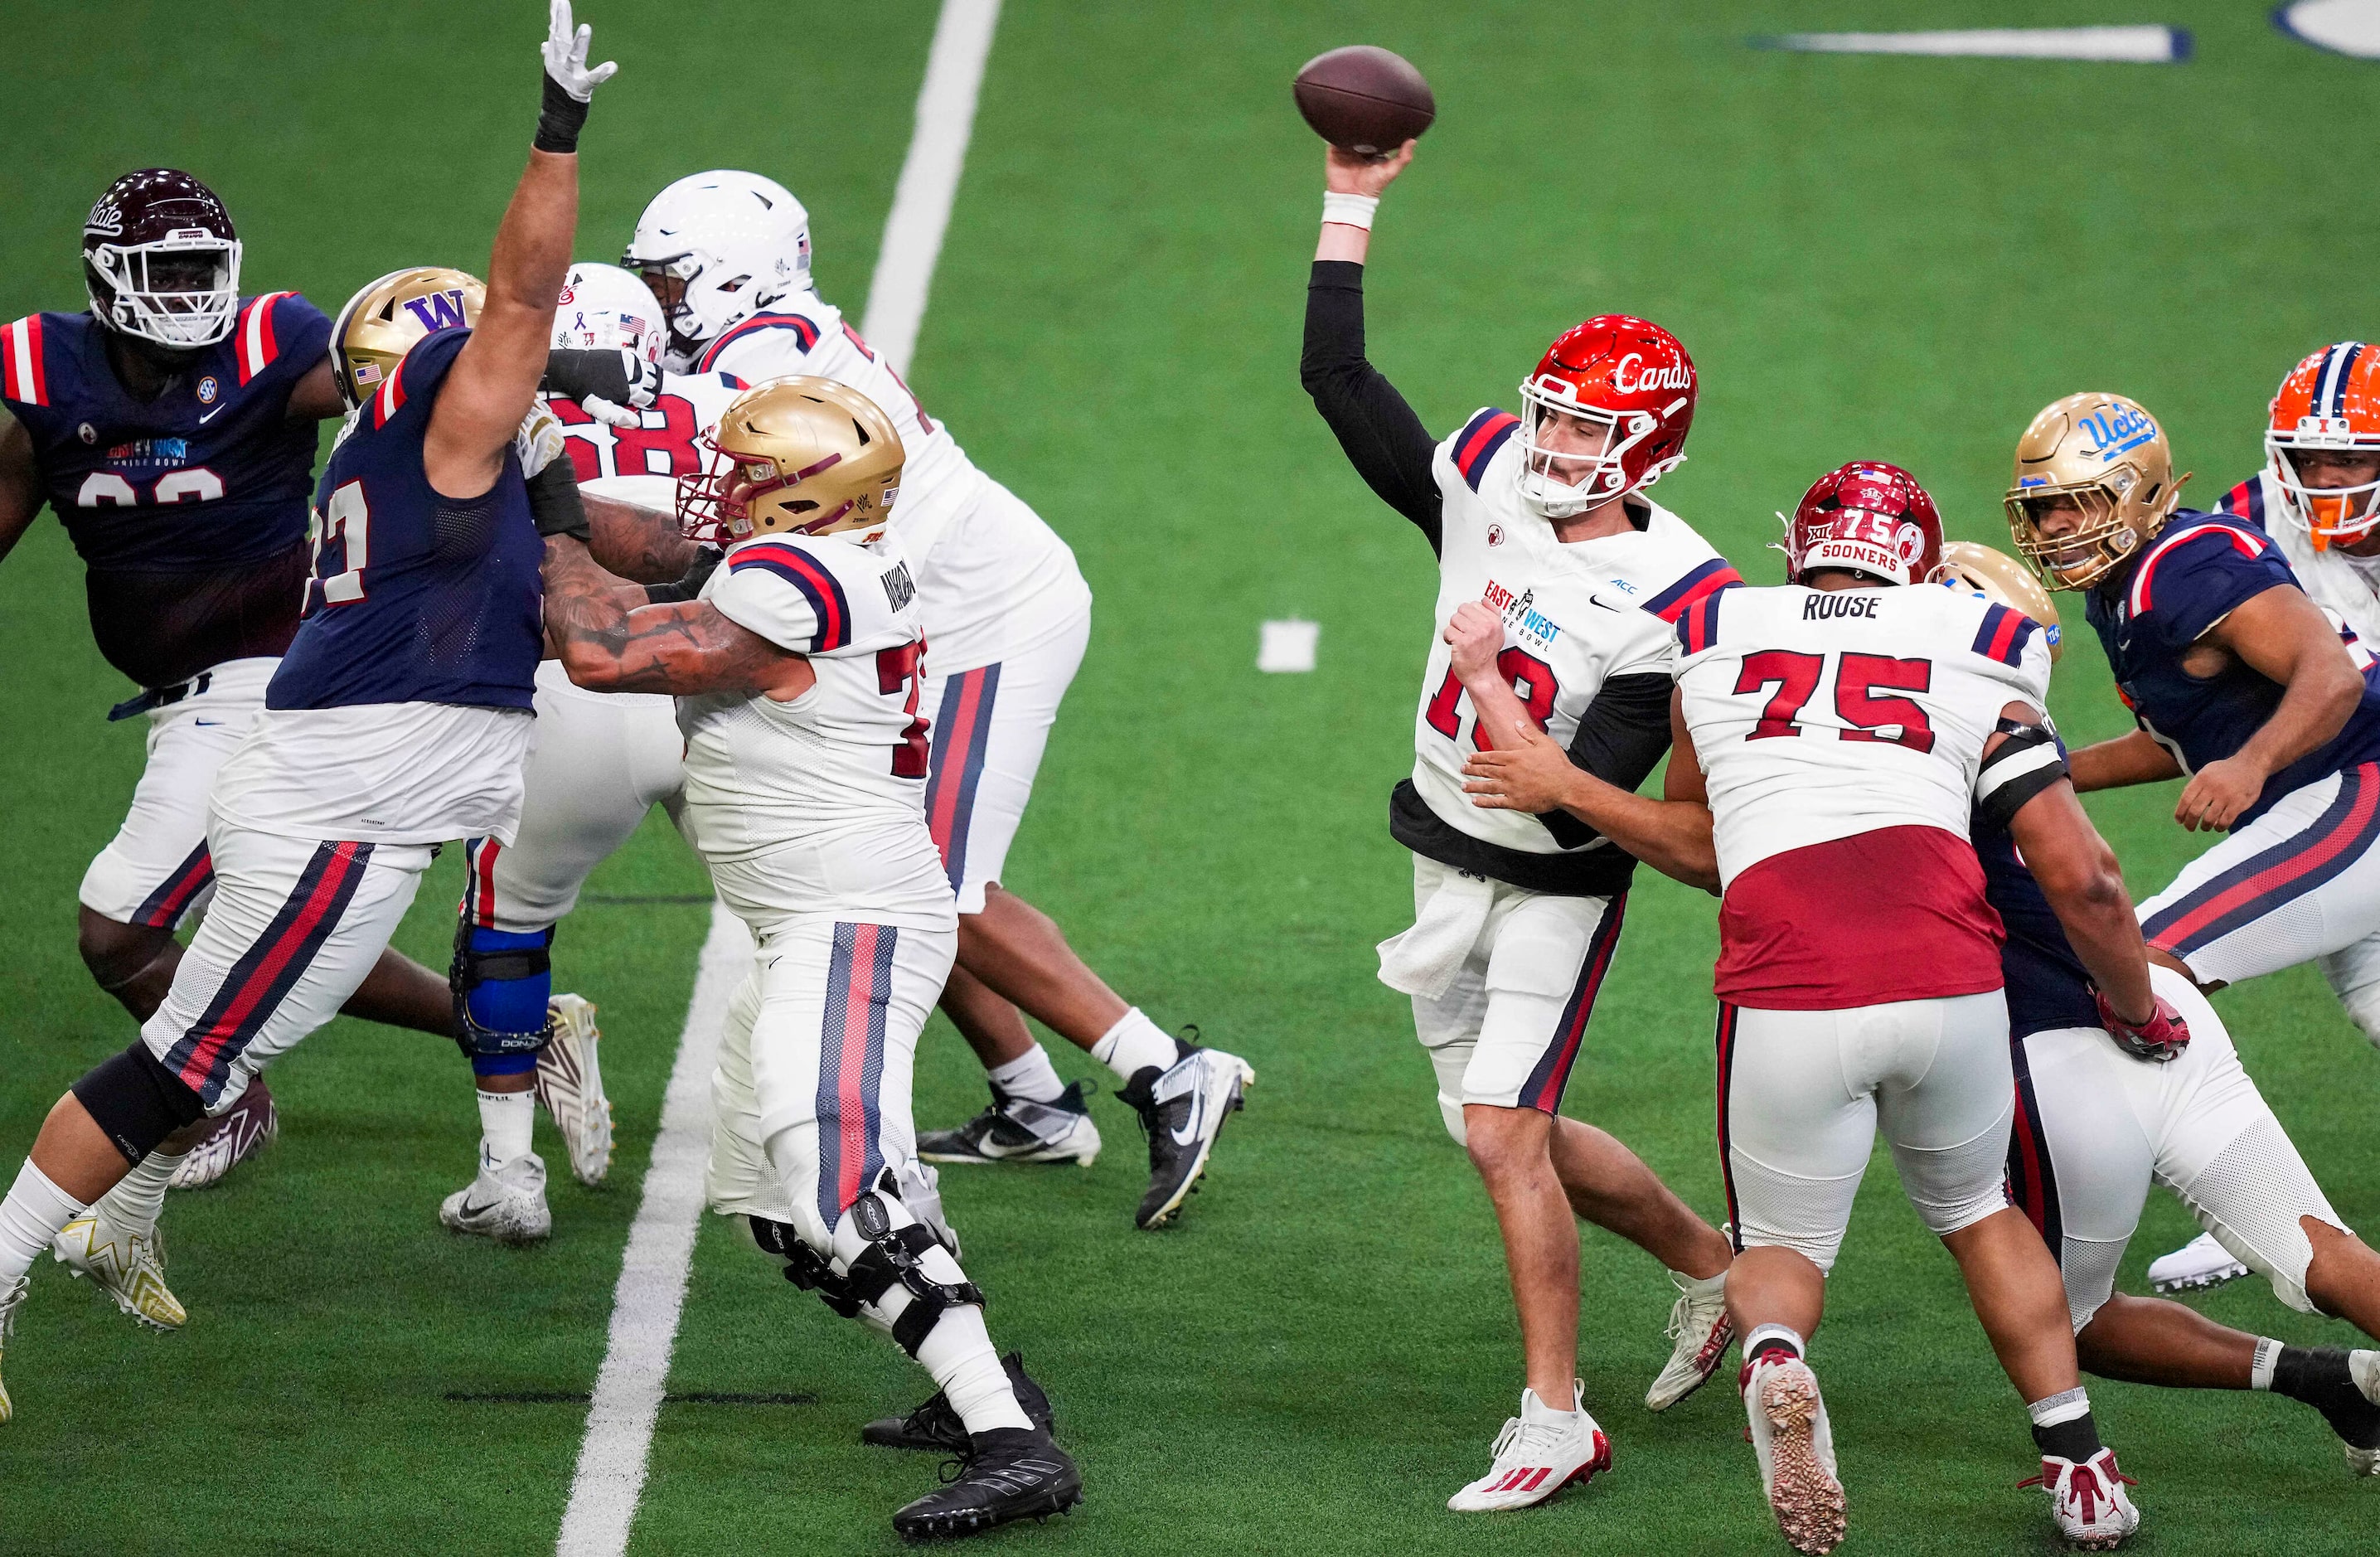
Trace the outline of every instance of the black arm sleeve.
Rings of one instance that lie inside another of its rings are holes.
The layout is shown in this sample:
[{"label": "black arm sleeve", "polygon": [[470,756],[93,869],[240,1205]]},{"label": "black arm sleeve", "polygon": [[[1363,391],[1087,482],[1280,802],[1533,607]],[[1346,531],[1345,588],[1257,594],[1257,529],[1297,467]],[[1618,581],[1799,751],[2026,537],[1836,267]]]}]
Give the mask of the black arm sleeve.
[{"label": "black arm sleeve", "polygon": [[1403,397],[1366,359],[1361,263],[1318,260],[1310,278],[1300,380],[1357,471],[1379,497],[1421,529],[1436,552],[1441,545],[1441,496],[1432,468],[1437,442]]},{"label": "black arm sleeve", "polygon": [[[1568,754],[1575,766],[1620,788],[1633,793],[1670,749],[1671,678],[1665,674],[1645,673],[1607,678],[1582,714]],[[1557,841],[1567,848],[1579,847],[1597,835],[1596,830],[1566,812],[1554,812],[1541,819]]]},{"label": "black arm sleeve", "polygon": [[616,348],[591,349],[554,348],[549,352],[548,367],[540,389],[578,401],[593,395],[623,406],[628,402],[630,387],[622,353]]}]

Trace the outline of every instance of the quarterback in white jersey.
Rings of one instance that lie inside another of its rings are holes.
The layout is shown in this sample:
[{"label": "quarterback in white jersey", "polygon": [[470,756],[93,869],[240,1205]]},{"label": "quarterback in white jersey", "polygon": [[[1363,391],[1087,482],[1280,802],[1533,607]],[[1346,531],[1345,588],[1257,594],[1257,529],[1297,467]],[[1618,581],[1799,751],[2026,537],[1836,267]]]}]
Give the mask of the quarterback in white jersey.
[{"label": "quarterback in white jersey", "polygon": [[1633,788],[1668,748],[1671,626],[1680,611],[1736,576],[1682,520],[1645,499],[1642,491],[1679,463],[1696,394],[1692,359],[1666,330],[1626,315],[1598,315],[1562,335],[1520,388],[1523,416],[1484,408],[1448,438],[1435,438],[1364,354],[1362,269],[1377,194],[1410,160],[1410,149],[1379,164],[1330,152],[1324,225],[1309,287],[1302,381],[1366,483],[1422,531],[1439,556],[1439,590],[1415,730],[1415,765],[1390,799],[1390,833],[1414,854],[1415,923],[1381,947],[1380,979],[1410,998],[1446,1129],[1466,1148],[1496,1207],[1522,1325],[1526,1388],[1486,1472],[1449,1500],[1461,1512],[1539,1503],[1610,1465],[1609,1441],[1585,1407],[1577,1372],[1578,1238],[1572,1206],[1659,1258],[1680,1290],[1671,1330],[1679,1344],[1645,1399],[1655,1411],[1677,1403],[1712,1375],[1731,1339],[1724,1310],[1728,1245],[1620,1141],[1559,1112],[1618,941],[1633,859],[1569,815],[1481,811],[1463,794],[1463,760],[1489,742],[1445,640],[1452,620],[1470,613],[1488,622],[1493,690],[1570,760]]},{"label": "quarterback in white jersey", "polygon": [[1877,1129],[1887,1137],[1912,1204],[1959,1260],[1973,1300],[2032,1414],[2057,1521],[2070,1539],[2113,1545],[2137,1520],[2087,1412],[2056,1263],[2002,1185],[2014,1097],[1996,921],[1968,832],[1971,813],[2006,821],[2099,988],[2112,1034],[2149,1046],[2187,1040],[2178,1016],[2150,989],[2145,951],[2112,859],[2074,801],[2054,738],[2041,723],[2049,656],[2034,622],[1976,596],[1910,587],[1939,556],[1940,521],[1924,490],[1897,468],[1859,462],[1828,474],[1805,493],[1788,533],[1788,589],[1724,590],[1700,599],[1678,622],[1680,745],[1660,802],[1567,778],[1549,795],[1523,770],[1552,767],[1541,750],[1525,762],[1488,752],[1474,761],[1475,793],[1527,807],[1556,799],[1673,874],[1720,892],[1719,1132],[1739,1257],[1730,1275],[1729,1305],[1744,1341],[1743,1398],[1766,1489],[1786,1536],[1802,1551],[1829,1551],[1844,1532],[1844,1503],[1817,1380],[1803,1357]]},{"label": "quarterback in white jersey", "polygon": [[1002,874],[1062,699],[1088,644],[1091,596],[1069,548],[1030,507],[978,468],[877,351],[811,286],[808,213],[783,187],[752,174],[719,170],[678,180],[647,206],[623,264],[642,274],[670,323],[670,366],[758,383],[788,373],[824,377],[857,389],[886,410],[909,456],[894,529],[908,555],[931,654],[921,704],[935,726],[926,779],[926,813],[962,918],[956,968],[941,1004],[989,1071],[991,1105],[965,1125],[924,1137],[920,1153],[935,1162],[1092,1162],[1101,1145],[1079,1084],[1066,1087],[1026,1026],[1020,1007],[1109,1066],[1123,1084],[1117,1094],[1141,1113],[1150,1151],[1150,1179],[1135,1218],[1144,1229],[1172,1221],[1205,1170],[1215,1137],[1254,1073],[1237,1057],[1177,1040],[1115,994],[1075,955],[1054,922],[1002,885]]},{"label": "quarterback in white jersey", "polygon": [[862,394],[827,380],[795,377],[758,387],[738,399],[717,425],[715,471],[687,490],[687,505],[722,522],[730,550],[697,601],[652,603],[577,553],[556,555],[547,573],[547,630],[570,675],[583,687],[674,694],[686,744],[685,819],[726,905],[745,922],[759,947],[755,967],[733,1002],[713,1085],[716,1113],[708,1194],[716,1211],[745,1217],[758,1244],[836,1310],[886,1331],[936,1379],[967,1475],[901,1508],[893,1525],[905,1539],[945,1537],[1064,1511],[1080,1498],[1080,1475],[1026,1406],[984,1330],[981,1292],[961,1271],[930,1173],[917,1162],[909,1090],[916,1041],[953,963],[956,909],[924,818],[927,722],[917,707],[923,633],[911,571],[887,522],[903,479],[902,445],[889,418]]}]

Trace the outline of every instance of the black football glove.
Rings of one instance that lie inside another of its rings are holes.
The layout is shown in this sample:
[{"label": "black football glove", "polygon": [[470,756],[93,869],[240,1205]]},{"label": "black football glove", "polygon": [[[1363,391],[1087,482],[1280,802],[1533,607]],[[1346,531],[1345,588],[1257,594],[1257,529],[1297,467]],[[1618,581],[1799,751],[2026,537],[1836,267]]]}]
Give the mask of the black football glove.
[{"label": "black football glove", "polygon": [[723,558],[724,551],[707,545],[698,547],[698,558],[688,571],[674,582],[645,585],[648,602],[656,604],[688,602],[699,599],[704,587]]},{"label": "black football glove", "polygon": [[2101,1023],[2117,1043],[2134,1058],[2163,1064],[2179,1057],[2191,1040],[2190,1029],[2178,1009],[2163,996],[2155,997],[2154,1010],[2149,1019],[2137,1025],[2125,1022],[2117,1016],[2105,994],[2095,987],[2093,992]]},{"label": "black football glove", "polygon": [[573,463],[568,457],[555,457],[526,483],[531,514],[540,536],[570,535],[584,543],[591,542],[591,528],[582,501]]}]

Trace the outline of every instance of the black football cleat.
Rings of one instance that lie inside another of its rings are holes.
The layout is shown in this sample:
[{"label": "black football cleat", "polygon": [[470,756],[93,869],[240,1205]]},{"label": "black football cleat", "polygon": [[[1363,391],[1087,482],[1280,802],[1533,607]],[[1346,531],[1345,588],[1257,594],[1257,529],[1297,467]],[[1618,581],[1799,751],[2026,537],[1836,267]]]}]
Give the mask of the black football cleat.
[{"label": "black football cleat", "polygon": [[1243,1107],[1243,1090],[1255,1080],[1253,1069],[1237,1056],[1214,1049],[1184,1045],[1184,1052],[1171,1068],[1143,1067],[1116,1096],[1135,1109],[1149,1146],[1150,1183],[1135,1212],[1135,1225],[1144,1231],[1160,1227],[1172,1221],[1203,1175],[1216,1138],[1229,1115]]},{"label": "black football cleat", "polygon": [[[861,1435],[863,1443],[898,1449],[939,1452],[965,1456],[970,1450],[970,1441],[960,1417],[950,1405],[945,1393],[939,1391],[906,1417],[880,1418],[864,1425]],[[1013,1351],[1001,1360],[1020,1405],[1040,1431],[1050,1432],[1053,1427],[1051,1405],[1044,1390],[1024,1371],[1020,1354]]]},{"label": "black football cleat", "polygon": [[1043,1519],[1064,1513],[1083,1499],[1080,1471],[1045,1429],[993,1429],[975,1436],[953,1482],[901,1508],[892,1519],[897,1534],[913,1541],[963,1538],[1023,1519]]}]

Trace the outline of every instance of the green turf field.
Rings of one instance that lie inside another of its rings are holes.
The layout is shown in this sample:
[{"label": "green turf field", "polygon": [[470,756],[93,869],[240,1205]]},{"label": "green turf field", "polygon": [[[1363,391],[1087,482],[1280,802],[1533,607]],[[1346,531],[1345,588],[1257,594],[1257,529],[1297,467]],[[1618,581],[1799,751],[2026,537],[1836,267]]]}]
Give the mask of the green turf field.
[{"label": "green turf field", "polygon": [[[1717,1386],[1661,1418],[1642,1412],[1670,1293],[1650,1259],[1588,1234],[1582,1367],[1619,1458],[1591,1490],[1530,1514],[1459,1520],[1442,1500],[1478,1470],[1519,1383],[1515,1331],[1487,1201],[1439,1124],[1402,1000],[1374,981],[1372,943],[1407,922],[1407,861],[1384,829],[1384,794],[1403,768],[1434,574],[1423,541],[1361,488],[1294,382],[1320,159],[1285,90],[1309,55],[1359,39],[1403,51],[1432,78],[1442,117],[1384,208],[1371,267],[1372,354],[1440,432],[1510,388],[1554,333],[1594,310],[1649,314],[1686,340],[1706,377],[1692,462],[1658,493],[1762,581],[1778,510],[1822,469],[1860,456],[1910,466],[1965,537],[1996,540],[2008,451],[2037,406],[2082,387],[2133,394],[2163,417],[2204,502],[2252,468],[2271,384],[2308,348],[2374,329],[2374,68],[2284,40],[2258,0],[2083,15],[2027,0],[1978,3],[1064,5],[1009,0],[911,381],[978,459],[1067,535],[1099,598],[1097,631],[1007,874],[1128,997],[1251,1058],[1263,1078],[1178,1230],[1135,1234],[1140,1143],[1126,1108],[1095,1105],[1110,1150],[1094,1170],[953,1172],[945,1186],[999,1337],[1049,1384],[1090,1494],[1077,1515],[994,1544],[1085,1552],[1779,1551],[1730,1390]],[[599,875],[556,949],[557,981],[601,1003],[622,1142],[608,1191],[556,1181],[552,1245],[516,1253],[449,1237],[434,1204],[468,1174],[476,1125],[464,1064],[435,1040],[339,1022],[273,1072],[285,1135],[258,1164],[166,1211],[183,1333],[141,1333],[44,1262],[6,1361],[18,1419],[0,1431],[0,1552],[528,1552],[552,1550],[586,1413],[577,1405],[455,1402],[453,1393],[587,1392],[602,1356],[613,1286],[706,925],[701,870],[658,821]],[[534,4],[185,6],[0,1],[0,94],[12,127],[0,174],[0,317],[79,303],[76,233],[91,196],[128,167],[172,162],[215,183],[241,225],[249,290],[299,286],[323,307],[404,262],[481,263],[535,113]],[[599,55],[621,61],[585,140],[582,254],[615,256],[646,197],[685,171],[746,165],[789,183],[811,207],[822,291],[857,315],[909,131],[934,5],[588,5]],[[890,1510],[933,1484],[933,1463],[858,1447],[856,1424],[927,1393],[905,1358],[775,1279],[731,1224],[706,1222],[671,1388],[815,1395],[813,1405],[664,1406],[632,1551],[890,1551]],[[74,955],[75,885],[120,816],[141,761],[137,730],[101,719],[125,689],[91,649],[71,550],[46,519],[1,567],[0,1163],[13,1167],[62,1086],[131,1035]],[[1849,1551],[2005,1553],[2051,1549],[2023,1419],[1937,1250],[1877,1161],[1817,1345],[1852,1508]],[[2380,1533],[2380,1486],[2350,1482],[2319,1419],[2283,1400],[2100,1385],[2098,1418],[2143,1488],[2142,1552],[2369,1553]],[[1566,1106],[1629,1139],[1707,1217],[1721,1214],[1711,1111],[1711,901],[1647,873]],[[2241,1052],[2348,1220],[2380,1226],[2379,1061],[2304,968],[2222,997]],[[2198,54],[2180,67],[1806,57],[1745,48],[1773,30],[2144,20],[2190,26]],[[2166,821],[2168,792],[2133,792],[2092,802],[2143,895],[2198,846]],[[939,1021],[920,1054],[918,1115],[942,1125],[980,1104],[976,1066]],[[2056,703],[2070,736],[2123,728],[2096,645],[2077,631]],[[2307,1344],[2348,1338],[2242,1282],[2196,1301],[2225,1321]],[[1257,675],[1257,623],[1294,614],[1323,624],[1316,675]],[[458,870],[435,870],[402,943],[442,967]],[[2154,1198],[2123,1280],[2192,1230]]]}]

